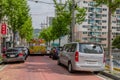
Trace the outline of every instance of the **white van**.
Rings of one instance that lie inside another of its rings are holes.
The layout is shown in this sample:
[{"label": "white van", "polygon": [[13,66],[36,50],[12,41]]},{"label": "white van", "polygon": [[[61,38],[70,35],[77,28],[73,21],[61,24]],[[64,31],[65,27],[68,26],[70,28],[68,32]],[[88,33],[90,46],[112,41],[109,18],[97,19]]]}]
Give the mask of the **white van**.
[{"label": "white van", "polygon": [[63,64],[68,67],[68,71],[70,72],[77,71],[91,71],[97,73],[104,70],[105,68],[105,59],[103,47],[99,44],[93,43],[83,43],[76,42],[72,43],[66,44],[63,46],[63,50],[59,53],[58,65]]}]

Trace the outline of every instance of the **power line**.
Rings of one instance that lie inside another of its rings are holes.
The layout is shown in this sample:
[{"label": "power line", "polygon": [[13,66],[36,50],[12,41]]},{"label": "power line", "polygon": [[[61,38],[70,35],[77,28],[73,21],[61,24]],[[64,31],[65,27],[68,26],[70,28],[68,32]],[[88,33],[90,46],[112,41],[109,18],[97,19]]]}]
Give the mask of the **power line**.
[{"label": "power line", "polygon": [[54,5],[54,3],[50,3],[42,1],[36,0],[29,0],[27,1],[32,1],[38,3],[50,4]]}]

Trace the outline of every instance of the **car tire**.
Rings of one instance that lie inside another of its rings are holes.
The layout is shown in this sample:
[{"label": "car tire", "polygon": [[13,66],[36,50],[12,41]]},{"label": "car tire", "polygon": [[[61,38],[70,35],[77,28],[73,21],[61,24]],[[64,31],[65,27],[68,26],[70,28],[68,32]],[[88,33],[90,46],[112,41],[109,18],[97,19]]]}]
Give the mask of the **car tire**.
[{"label": "car tire", "polygon": [[72,67],[72,65],[70,61],[68,64],[68,72],[73,73],[74,71]]}]

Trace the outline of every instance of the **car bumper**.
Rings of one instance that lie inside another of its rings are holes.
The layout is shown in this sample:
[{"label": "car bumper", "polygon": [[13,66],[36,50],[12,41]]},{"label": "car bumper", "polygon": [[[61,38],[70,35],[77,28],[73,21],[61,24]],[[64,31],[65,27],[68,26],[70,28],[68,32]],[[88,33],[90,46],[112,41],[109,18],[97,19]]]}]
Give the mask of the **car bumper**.
[{"label": "car bumper", "polygon": [[104,71],[105,67],[105,65],[81,65],[75,64],[77,65],[74,65],[73,69],[77,71]]},{"label": "car bumper", "polygon": [[23,57],[18,57],[16,58],[5,58],[4,57],[3,62],[13,62],[20,61],[24,61],[26,59]]}]

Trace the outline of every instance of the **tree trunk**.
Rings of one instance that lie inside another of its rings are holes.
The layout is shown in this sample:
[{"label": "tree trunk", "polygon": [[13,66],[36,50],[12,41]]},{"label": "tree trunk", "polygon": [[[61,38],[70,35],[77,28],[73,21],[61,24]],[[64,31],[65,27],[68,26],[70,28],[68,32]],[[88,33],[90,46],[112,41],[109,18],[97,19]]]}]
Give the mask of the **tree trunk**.
[{"label": "tree trunk", "polygon": [[13,33],[13,47],[17,46],[16,45],[15,36],[16,32],[14,30]]},{"label": "tree trunk", "polygon": [[[112,63],[113,65],[112,61],[111,48],[112,44],[111,46],[111,35],[112,31],[111,26],[111,18],[112,12],[110,7],[108,7],[108,51],[110,62],[110,72],[114,71],[113,70],[113,66]],[[112,2],[112,0],[109,0],[109,6]]]},{"label": "tree trunk", "polygon": [[59,38],[59,48],[61,44],[61,38]]}]

